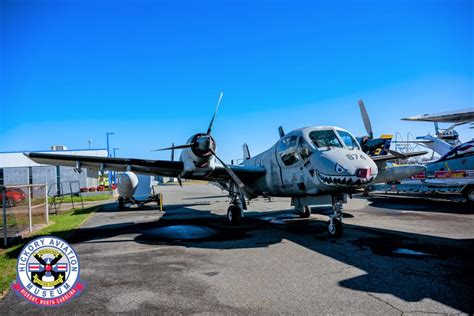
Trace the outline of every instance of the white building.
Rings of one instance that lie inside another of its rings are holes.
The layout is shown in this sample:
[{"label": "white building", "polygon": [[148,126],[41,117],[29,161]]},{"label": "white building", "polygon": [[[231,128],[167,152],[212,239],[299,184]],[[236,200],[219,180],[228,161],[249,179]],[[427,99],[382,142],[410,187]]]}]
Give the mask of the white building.
[{"label": "white building", "polygon": [[[21,152],[0,152],[0,185],[46,184],[52,188],[56,188],[56,191],[69,191],[69,183],[74,182],[74,190],[78,189],[77,186],[82,187],[96,187],[98,184],[98,170],[94,169],[84,168],[82,173],[75,172],[73,167],[42,165],[32,161]],[[88,156],[107,157],[107,149],[87,149],[69,150],[64,146],[51,146],[56,150],[34,151],[44,153],[53,153],[73,155]],[[61,190],[61,183],[65,186]]]}]

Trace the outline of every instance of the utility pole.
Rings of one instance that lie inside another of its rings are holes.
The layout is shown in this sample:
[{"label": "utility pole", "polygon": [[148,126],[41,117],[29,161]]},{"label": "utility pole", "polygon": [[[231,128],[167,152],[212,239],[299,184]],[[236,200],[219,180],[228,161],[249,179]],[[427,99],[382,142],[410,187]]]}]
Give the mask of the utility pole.
[{"label": "utility pole", "polygon": [[[116,155],[116,151],[121,149],[119,148],[113,148],[113,156],[115,159]],[[114,176],[114,184],[118,183],[117,182],[117,178],[115,170],[113,174]]]},{"label": "utility pole", "polygon": [[[107,148],[107,157],[111,157],[109,143],[109,136],[116,134],[113,132],[106,132]],[[109,188],[111,185],[112,179],[112,175],[110,171],[108,172],[109,184]]]}]

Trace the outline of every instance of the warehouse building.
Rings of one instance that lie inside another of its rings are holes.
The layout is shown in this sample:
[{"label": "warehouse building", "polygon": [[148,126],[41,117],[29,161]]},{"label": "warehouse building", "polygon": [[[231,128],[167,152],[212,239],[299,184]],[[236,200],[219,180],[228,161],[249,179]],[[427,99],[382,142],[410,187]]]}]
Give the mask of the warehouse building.
[{"label": "warehouse building", "polygon": [[[28,158],[21,152],[0,152],[0,185],[8,185],[43,184],[47,183],[51,190],[58,191],[65,191],[70,187],[70,183],[74,183],[74,190],[84,187],[97,187],[98,183],[98,169],[84,168],[82,173],[78,173],[71,167],[54,166],[37,164]],[[58,153],[72,155],[88,156],[107,157],[107,149],[87,149],[69,150],[64,146],[52,146],[51,150],[41,151],[34,151],[44,153]]]}]

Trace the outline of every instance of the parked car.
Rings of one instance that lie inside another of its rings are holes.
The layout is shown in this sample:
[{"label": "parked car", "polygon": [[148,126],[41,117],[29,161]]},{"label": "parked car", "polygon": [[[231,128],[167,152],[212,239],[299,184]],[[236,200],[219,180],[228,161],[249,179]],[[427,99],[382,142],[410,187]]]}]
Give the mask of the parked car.
[{"label": "parked car", "polygon": [[[26,194],[21,190],[17,188],[6,188],[5,192],[6,202],[7,206],[13,206],[18,203],[26,199]],[[3,201],[3,191],[0,191],[0,201]]]}]

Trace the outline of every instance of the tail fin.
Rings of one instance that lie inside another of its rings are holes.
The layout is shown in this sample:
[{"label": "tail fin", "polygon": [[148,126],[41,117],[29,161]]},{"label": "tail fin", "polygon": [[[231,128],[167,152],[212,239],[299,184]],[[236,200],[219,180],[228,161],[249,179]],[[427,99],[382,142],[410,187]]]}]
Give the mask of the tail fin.
[{"label": "tail fin", "polygon": [[282,126],[278,126],[280,127],[278,129],[280,138],[281,138],[285,136],[285,133]]},{"label": "tail fin", "polygon": [[385,135],[381,135],[379,139],[383,140],[380,145],[379,147],[372,149],[372,150],[369,154],[369,156],[383,156],[388,154],[387,149],[391,148],[390,147],[393,136],[394,135],[387,134],[383,134]]},{"label": "tail fin", "polygon": [[245,142],[243,145],[243,160],[247,160],[251,158],[250,152],[247,144]]}]

